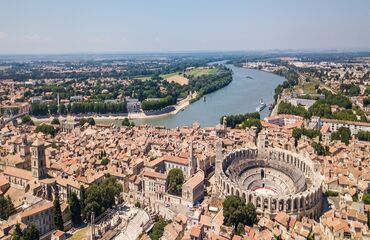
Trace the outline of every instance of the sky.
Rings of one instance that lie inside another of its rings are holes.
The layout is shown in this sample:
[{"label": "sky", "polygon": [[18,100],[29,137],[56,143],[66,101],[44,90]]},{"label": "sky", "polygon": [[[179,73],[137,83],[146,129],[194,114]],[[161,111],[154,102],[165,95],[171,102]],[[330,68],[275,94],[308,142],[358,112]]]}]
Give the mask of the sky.
[{"label": "sky", "polygon": [[102,53],[107,52],[172,52],[195,51],[259,51],[275,49],[316,50],[330,49],[353,50],[370,50],[370,0],[208,0],[67,0],[54,1],[50,0],[0,0],[0,54]]}]

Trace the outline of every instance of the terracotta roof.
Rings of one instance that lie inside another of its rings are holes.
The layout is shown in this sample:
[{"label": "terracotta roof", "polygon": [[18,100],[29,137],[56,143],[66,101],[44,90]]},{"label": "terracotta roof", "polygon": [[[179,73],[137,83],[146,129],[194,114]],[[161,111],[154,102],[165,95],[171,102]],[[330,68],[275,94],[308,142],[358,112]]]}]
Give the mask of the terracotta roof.
[{"label": "terracotta roof", "polygon": [[203,182],[204,182],[204,173],[203,173],[200,171],[195,174],[195,175],[190,178],[182,185],[187,186],[188,186],[192,189],[196,188],[197,186]]},{"label": "terracotta roof", "polygon": [[19,178],[25,179],[29,181],[31,181],[33,179],[31,171],[26,170],[14,167],[7,166],[4,172],[4,175],[13,176]]},{"label": "terracotta roof", "polygon": [[190,235],[194,237],[199,238],[201,234],[201,230],[200,226],[196,225],[194,225],[191,229],[190,231]]},{"label": "terracotta roof", "polygon": [[152,171],[144,171],[143,174],[144,177],[155,178],[164,179],[164,180],[166,179],[166,175],[164,174]]},{"label": "terracotta roof", "polygon": [[149,167],[153,167],[157,165],[162,162],[166,161],[182,165],[188,165],[189,161],[187,158],[183,158],[174,156],[171,156],[167,155],[169,156],[164,156],[156,159],[148,163],[148,164]]},{"label": "terracotta roof", "polygon": [[0,187],[5,185],[9,183],[8,179],[6,179],[8,178],[2,175],[0,175]]},{"label": "terracotta roof", "polygon": [[26,210],[20,213],[20,217],[23,218],[30,216],[43,211],[53,208],[53,204],[52,202],[48,202],[46,203],[36,207],[32,208],[29,210],[26,209]]}]

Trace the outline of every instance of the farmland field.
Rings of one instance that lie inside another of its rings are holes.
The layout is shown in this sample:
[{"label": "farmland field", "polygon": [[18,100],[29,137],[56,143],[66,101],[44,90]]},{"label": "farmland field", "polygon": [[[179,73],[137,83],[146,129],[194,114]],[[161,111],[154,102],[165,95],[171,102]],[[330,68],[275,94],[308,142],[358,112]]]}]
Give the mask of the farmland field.
[{"label": "farmland field", "polygon": [[191,76],[192,77],[196,77],[194,78],[199,77],[205,75],[215,74],[217,73],[217,69],[215,68],[194,68],[196,69],[189,70],[185,72],[185,75]]}]

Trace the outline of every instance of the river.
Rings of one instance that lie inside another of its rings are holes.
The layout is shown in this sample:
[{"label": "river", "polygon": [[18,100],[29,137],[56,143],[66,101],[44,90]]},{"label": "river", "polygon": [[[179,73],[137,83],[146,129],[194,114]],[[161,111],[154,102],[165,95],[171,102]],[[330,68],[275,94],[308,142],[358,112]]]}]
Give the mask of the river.
[{"label": "river", "polygon": [[226,66],[233,70],[233,81],[227,86],[212,93],[206,95],[206,101],[203,101],[203,98],[194,103],[190,104],[187,108],[175,115],[170,115],[161,117],[135,120],[135,124],[162,125],[171,128],[185,126],[189,126],[196,121],[200,123],[202,127],[207,127],[214,126],[219,123],[219,120],[222,115],[235,114],[240,114],[248,112],[255,112],[261,98],[263,99],[267,106],[261,113],[261,117],[263,118],[269,115],[268,105],[273,102],[274,89],[285,80],[283,77],[273,74],[257,70],[238,67],[227,64]]}]

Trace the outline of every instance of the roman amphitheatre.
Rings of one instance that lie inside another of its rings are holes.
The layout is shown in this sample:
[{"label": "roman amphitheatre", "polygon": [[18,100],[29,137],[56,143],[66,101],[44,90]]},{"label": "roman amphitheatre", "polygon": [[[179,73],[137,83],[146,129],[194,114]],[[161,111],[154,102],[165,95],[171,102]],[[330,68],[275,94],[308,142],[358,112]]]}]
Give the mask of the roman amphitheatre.
[{"label": "roman amphitheatre", "polygon": [[274,217],[279,211],[283,211],[290,215],[294,215],[298,217],[306,216],[317,219],[321,213],[322,195],[322,176],[311,159],[303,155],[283,149],[257,147],[259,148],[250,148],[238,149],[224,156],[219,149],[216,158],[216,180],[219,194],[224,196],[231,195],[235,195],[244,199],[246,203],[252,202],[256,208],[259,215],[264,216]]}]

